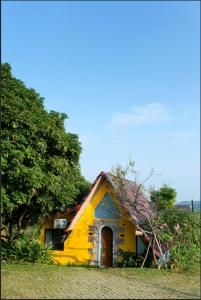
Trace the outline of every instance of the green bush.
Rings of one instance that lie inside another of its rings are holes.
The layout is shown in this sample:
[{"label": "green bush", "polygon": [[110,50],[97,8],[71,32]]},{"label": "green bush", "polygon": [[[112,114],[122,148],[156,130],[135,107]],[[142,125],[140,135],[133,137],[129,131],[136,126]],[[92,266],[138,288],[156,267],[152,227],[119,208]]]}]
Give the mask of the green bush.
[{"label": "green bush", "polygon": [[127,267],[140,267],[143,261],[144,257],[145,256],[137,256],[136,253],[128,251],[126,251],[122,253],[122,258],[123,258],[121,263],[120,266],[124,268]]},{"label": "green bush", "polygon": [[160,217],[158,221],[161,225],[157,227],[160,229],[158,232],[161,241],[170,252],[170,257],[169,266],[179,271],[185,271],[190,269],[192,265],[199,262],[200,258],[200,214],[197,212],[191,212],[183,210],[178,210],[172,209],[160,214]]},{"label": "green bush", "polygon": [[52,264],[53,262],[51,258],[51,256],[49,252],[50,248],[44,245],[39,243],[38,241],[36,232],[37,232],[36,228],[27,228],[23,235],[19,235],[17,238],[11,239],[7,241],[2,242],[1,252],[3,260],[10,261],[25,261],[35,263],[43,263]]},{"label": "green bush", "polygon": [[184,271],[189,270],[191,269],[193,264],[199,262],[200,254],[200,249],[195,245],[191,243],[187,244],[182,247],[178,240],[175,244],[171,249],[171,259],[170,261],[172,266],[176,269],[180,271]]}]

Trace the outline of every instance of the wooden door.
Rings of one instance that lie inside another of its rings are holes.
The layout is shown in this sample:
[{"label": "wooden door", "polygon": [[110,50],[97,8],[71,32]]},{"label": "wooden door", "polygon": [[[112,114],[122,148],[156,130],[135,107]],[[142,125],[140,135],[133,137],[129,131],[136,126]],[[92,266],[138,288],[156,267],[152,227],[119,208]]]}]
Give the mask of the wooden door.
[{"label": "wooden door", "polygon": [[101,235],[101,266],[110,267],[114,266],[113,265],[113,234],[112,229],[106,226],[102,228]]}]

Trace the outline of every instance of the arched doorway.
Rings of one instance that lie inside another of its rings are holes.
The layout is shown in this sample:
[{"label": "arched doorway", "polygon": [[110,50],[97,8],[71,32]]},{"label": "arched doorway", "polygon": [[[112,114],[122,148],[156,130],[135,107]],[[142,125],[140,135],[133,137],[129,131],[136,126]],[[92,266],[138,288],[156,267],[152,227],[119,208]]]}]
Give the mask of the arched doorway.
[{"label": "arched doorway", "polygon": [[108,267],[112,267],[113,265],[113,232],[111,228],[107,226],[106,226],[102,228],[101,233],[101,246],[100,265],[103,266]]}]

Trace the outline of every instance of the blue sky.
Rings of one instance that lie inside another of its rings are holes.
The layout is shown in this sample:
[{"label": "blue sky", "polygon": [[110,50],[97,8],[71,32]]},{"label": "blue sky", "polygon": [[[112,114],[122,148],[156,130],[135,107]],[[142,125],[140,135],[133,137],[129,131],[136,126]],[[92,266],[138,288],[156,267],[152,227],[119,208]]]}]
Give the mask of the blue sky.
[{"label": "blue sky", "polygon": [[177,201],[195,199],[200,200],[200,37],[200,13],[199,2],[187,1],[149,1],[117,2],[113,1],[93,2],[43,1],[11,2],[5,1],[2,5],[2,60],[11,64],[14,75],[25,82],[27,86],[32,87],[45,98],[44,103],[46,109],[67,113],[69,118],[66,122],[66,130],[78,134],[83,148],[80,161],[82,174],[92,182],[101,170],[108,171],[118,163],[125,166],[130,158],[135,161],[140,181],[145,178],[152,168],[161,175],[154,176],[146,183],[146,187],[155,185],[156,189],[166,182],[177,189]]}]

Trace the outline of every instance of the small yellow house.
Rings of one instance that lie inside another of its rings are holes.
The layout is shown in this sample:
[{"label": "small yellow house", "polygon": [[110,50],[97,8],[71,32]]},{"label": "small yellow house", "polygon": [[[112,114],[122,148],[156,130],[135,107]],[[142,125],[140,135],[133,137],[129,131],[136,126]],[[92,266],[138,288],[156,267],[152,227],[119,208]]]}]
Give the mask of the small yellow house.
[{"label": "small yellow house", "polygon": [[[117,266],[121,259],[122,250],[129,251],[141,254],[146,248],[141,237],[141,233],[138,229],[138,223],[140,223],[140,218],[134,210],[130,207],[128,203],[123,202],[119,205],[112,199],[114,184],[113,180],[109,174],[101,172],[96,179],[88,195],[82,205],[77,205],[72,209],[68,209],[64,212],[48,218],[47,222],[42,226],[40,237],[40,241],[52,247],[51,253],[54,261],[60,264],[78,264],[113,267]],[[131,197],[135,190],[136,192],[137,186],[132,181],[126,181],[126,188]],[[144,206],[148,205],[145,196],[141,192],[140,199]]]}]

